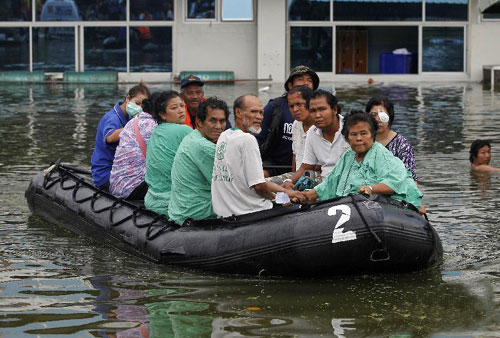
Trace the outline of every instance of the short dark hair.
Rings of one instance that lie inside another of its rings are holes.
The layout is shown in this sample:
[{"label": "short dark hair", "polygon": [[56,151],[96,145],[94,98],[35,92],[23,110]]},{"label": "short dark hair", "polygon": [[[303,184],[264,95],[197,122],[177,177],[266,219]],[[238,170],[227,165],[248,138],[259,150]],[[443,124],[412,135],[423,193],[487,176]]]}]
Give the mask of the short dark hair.
[{"label": "short dark hair", "polygon": [[469,153],[470,154],[469,159],[471,163],[473,163],[475,158],[478,156],[478,152],[482,147],[487,146],[491,149],[491,145],[489,140],[484,140],[478,139],[474,141],[473,141],[470,148]]},{"label": "short dark hair", "polygon": [[391,127],[393,123],[394,119],[394,108],[393,104],[387,97],[383,96],[375,96],[371,98],[370,99],[367,104],[365,110],[367,113],[371,113],[370,112],[373,107],[374,106],[381,105],[385,107],[388,113],[389,117],[389,127]]},{"label": "short dark hair", "polygon": [[373,140],[375,141],[376,137],[376,133],[378,129],[378,124],[373,116],[364,112],[361,110],[352,110],[345,118],[342,133],[346,141],[348,141],[349,132],[350,128],[360,122],[365,122],[369,124]]},{"label": "short dark hair", "polygon": [[245,94],[240,96],[234,101],[233,106],[233,110],[235,118],[236,120],[236,110],[237,108],[242,109],[244,105],[245,98],[249,96],[252,96],[258,98],[258,96],[254,94]]},{"label": "short dark hair", "polygon": [[164,113],[169,101],[174,98],[179,97],[179,93],[176,91],[171,90],[158,92],[153,93],[148,99],[143,100],[144,110],[152,115],[153,117],[159,124],[164,122],[160,115],[163,111]]},{"label": "short dark hair", "polygon": [[139,93],[144,95],[148,98],[151,94],[149,89],[143,81],[142,80],[139,84],[133,87],[128,91],[127,95],[131,97],[129,98],[132,98],[138,95]]},{"label": "short dark hair", "polygon": [[287,96],[287,97],[294,94],[299,94],[299,96],[307,102],[309,101],[313,92],[313,90],[307,86],[303,85],[295,87],[294,87],[288,91]]},{"label": "short dark hair", "polygon": [[341,111],[341,107],[338,105],[338,101],[336,97],[331,92],[321,89],[317,89],[312,92],[312,93],[309,100],[307,102],[307,107],[309,110],[310,100],[319,98],[320,97],[325,97],[327,101],[328,104],[332,109],[337,108],[337,115],[339,115]]},{"label": "short dark hair", "polygon": [[205,121],[208,114],[208,110],[209,108],[213,110],[215,109],[219,109],[224,111],[226,119],[228,119],[229,115],[229,110],[227,105],[225,101],[221,100],[216,97],[209,97],[204,101],[199,103],[197,114],[197,120],[204,122]]}]

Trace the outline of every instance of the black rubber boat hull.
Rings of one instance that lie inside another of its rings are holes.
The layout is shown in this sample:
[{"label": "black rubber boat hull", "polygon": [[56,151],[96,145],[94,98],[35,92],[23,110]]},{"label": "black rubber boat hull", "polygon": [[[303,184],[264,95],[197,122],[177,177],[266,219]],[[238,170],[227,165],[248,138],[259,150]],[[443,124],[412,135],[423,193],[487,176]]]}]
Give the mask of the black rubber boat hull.
[{"label": "black rubber boat hull", "polygon": [[93,187],[87,175],[57,165],[48,174],[40,173],[34,177],[26,192],[27,201],[33,214],[85,236],[89,236],[125,251],[161,264],[167,264],[227,273],[260,274],[279,276],[325,276],[356,273],[398,272],[423,269],[441,260],[443,251],[439,236],[425,218],[396,201],[380,196],[373,196],[369,199],[361,195],[351,196],[307,206],[294,205],[228,219],[191,222],[179,228],[157,214],[102,192]]}]

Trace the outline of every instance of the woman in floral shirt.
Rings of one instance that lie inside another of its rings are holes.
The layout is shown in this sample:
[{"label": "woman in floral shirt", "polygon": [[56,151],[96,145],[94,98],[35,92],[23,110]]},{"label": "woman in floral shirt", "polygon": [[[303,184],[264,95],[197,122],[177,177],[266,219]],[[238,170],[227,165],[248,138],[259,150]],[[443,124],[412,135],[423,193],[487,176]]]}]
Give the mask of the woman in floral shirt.
[{"label": "woman in floral shirt", "polygon": [[407,170],[409,170],[414,181],[417,182],[418,178],[416,172],[416,163],[414,150],[411,144],[405,137],[391,129],[394,119],[394,107],[392,103],[388,98],[380,96],[370,98],[366,106],[366,112],[371,114],[374,117],[378,124],[378,128],[376,137],[376,141],[380,143],[384,146],[403,162]]},{"label": "woman in floral shirt", "polygon": [[116,152],[110,176],[110,191],[114,196],[130,200],[143,200],[147,192],[148,187],[144,180],[146,170],[145,147],[153,131],[158,125],[155,117],[154,106],[154,101],[158,96],[159,93],[154,93],[150,98],[143,101],[144,111],[138,114],[126,124],[120,136],[120,140]]}]

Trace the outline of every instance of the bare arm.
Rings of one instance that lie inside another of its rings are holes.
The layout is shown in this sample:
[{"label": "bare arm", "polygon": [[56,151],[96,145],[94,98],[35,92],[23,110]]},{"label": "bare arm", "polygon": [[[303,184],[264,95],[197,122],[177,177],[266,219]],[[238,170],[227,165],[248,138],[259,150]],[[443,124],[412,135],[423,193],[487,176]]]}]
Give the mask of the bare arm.
[{"label": "bare arm", "polygon": [[297,168],[296,167],[296,155],[294,154],[292,158],[292,172],[295,172]]},{"label": "bare arm", "polygon": [[120,139],[120,135],[123,130],[123,128],[119,128],[121,129],[116,129],[113,133],[106,138],[106,143],[115,143],[119,141]]},{"label": "bare arm", "polygon": [[270,182],[265,181],[267,182],[257,184],[253,186],[252,187],[260,197],[265,198],[263,199],[273,200],[275,196],[274,195],[274,194],[267,184]]}]

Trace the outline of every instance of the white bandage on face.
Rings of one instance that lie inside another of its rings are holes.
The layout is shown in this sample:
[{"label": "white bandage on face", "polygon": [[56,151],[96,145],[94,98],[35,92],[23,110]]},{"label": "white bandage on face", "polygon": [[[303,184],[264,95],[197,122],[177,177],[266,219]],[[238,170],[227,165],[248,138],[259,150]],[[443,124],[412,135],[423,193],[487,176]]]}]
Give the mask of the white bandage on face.
[{"label": "white bandage on face", "polygon": [[389,122],[389,117],[387,113],[383,110],[382,109],[378,109],[378,116],[380,120],[382,123],[386,123]]}]

